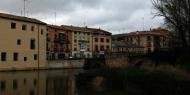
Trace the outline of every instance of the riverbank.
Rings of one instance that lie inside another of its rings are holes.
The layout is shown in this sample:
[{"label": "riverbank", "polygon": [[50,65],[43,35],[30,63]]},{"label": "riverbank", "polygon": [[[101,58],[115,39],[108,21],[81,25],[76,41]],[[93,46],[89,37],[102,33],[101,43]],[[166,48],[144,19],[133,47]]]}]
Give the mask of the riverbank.
[{"label": "riverbank", "polygon": [[[98,70],[96,69],[92,70],[88,70],[83,73],[77,75],[76,82],[77,80],[77,86],[82,89],[78,90],[84,95],[87,95],[88,93],[84,91],[88,90],[95,93],[94,95],[98,94],[99,95],[114,95],[119,92],[119,95],[168,95],[188,95],[189,90],[190,86],[190,80],[189,73],[186,73],[182,71],[184,70],[179,70],[176,68],[168,66],[160,66],[151,69],[146,67],[136,67],[116,68],[103,68]],[[111,91],[111,92],[107,92],[107,91]]]},{"label": "riverbank", "polygon": [[41,70],[45,70],[60,69],[78,69],[78,68],[82,69],[84,65],[84,59],[71,60],[71,59],[69,60],[55,60],[47,61],[46,65],[42,67],[34,66],[36,67],[27,67],[17,68],[13,66],[14,67],[8,68],[1,68],[0,66],[0,72],[4,72],[15,71],[30,71]]}]

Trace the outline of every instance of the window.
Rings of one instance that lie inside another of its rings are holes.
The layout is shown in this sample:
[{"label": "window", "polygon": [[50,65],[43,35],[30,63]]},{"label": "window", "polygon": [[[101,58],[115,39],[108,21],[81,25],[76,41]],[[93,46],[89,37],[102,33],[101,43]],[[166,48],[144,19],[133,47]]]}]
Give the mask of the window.
[{"label": "window", "polygon": [[1,55],[1,61],[6,61],[6,52],[2,52]]},{"label": "window", "polygon": [[151,48],[148,48],[148,53],[151,53]]},{"label": "window", "polygon": [[37,60],[38,59],[37,56],[38,58],[37,54],[34,54],[34,60]]},{"label": "window", "polygon": [[95,46],[95,51],[98,51],[98,45]]},{"label": "window", "polygon": [[31,31],[34,31],[34,26],[31,26]]},{"label": "window", "polygon": [[147,41],[150,41],[151,39],[151,37],[149,36],[147,36]]},{"label": "window", "polygon": [[13,80],[13,89],[17,89],[18,85],[17,80]]},{"label": "window", "polygon": [[38,85],[37,84],[37,80],[35,78],[33,81],[34,86]]},{"label": "window", "polygon": [[75,38],[74,42],[76,43],[77,41]]},{"label": "window", "polygon": [[104,46],[102,46],[100,47],[101,51],[104,51]]},{"label": "window", "polygon": [[106,42],[109,43],[111,41],[108,39],[106,39]]},{"label": "window", "polygon": [[18,53],[14,53],[13,56],[13,60],[16,61],[18,60]]},{"label": "window", "polygon": [[21,39],[18,39],[17,41],[17,45],[21,45]]},{"label": "window", "polygon": [[74,51],[77,51],[77,48],[74,48]]},{"label": "window", "polygon": [[33,49],[34,51],[35,47],[35,39],[31,39],[30,44],[30,49]]},{"label": "window", "polygon": [[109,49],[109,45],[107,45],[106,48]]},{"label": "window", "polygon": [[41,35],[43,35],[43,31],[44,32],[42,28],[41,30]]},{"label": "window", "polygon": [[147,47],[151,47],[151,42],[148,42],[147,45]]},{"label": "window", "polygon": [[77,34],[77,32],[74,32],[74,34]]},{"label": "window", "polygon": [[100,42],[104,42],[104,38],[99,39],[102,41]]},{"label": "window", "polygon": [[95,42],[98,42],[98,38],[95,38]]},{"label": "window", "polygon": [[22,30],[26,30],[27,28],[27,27],[24,23],[22,26]]},{"label": "window", "polygon": [[27,57],[24,57],[24,61],[27,61]]},{"label": "window", "polygon": [[16,29],[16,23],[11,23],[11,29]]},{"label": "window", "polygon": [[25,86],[27,82],[26,78],[24,78],[23,83]]},{"label": "window", "polygon": [[3,81],[0,81],[0,91],[4,91],[6,88],[6,83],[3,79]]}]

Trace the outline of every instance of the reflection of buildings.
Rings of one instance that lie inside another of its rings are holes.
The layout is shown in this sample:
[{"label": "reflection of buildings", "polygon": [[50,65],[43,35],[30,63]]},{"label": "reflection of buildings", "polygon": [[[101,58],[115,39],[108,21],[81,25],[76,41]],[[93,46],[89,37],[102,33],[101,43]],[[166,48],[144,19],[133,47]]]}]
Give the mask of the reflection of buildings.
[{"label": "reflection of buildings", "polygon": [[12,72],[1,72],[0,75],[0,95],[76,95],[75,78],[75,74],[81,72],[78,70],[53,70],[51,71],[43,71],[37,72],[33,71],[33,72],[28,71]]},{"label": "reflection of buildings", "polygon": [[63,71],[56,71],[58,72],[54,71],[52,72],[50,71],[46,81],[47,85],[46,91],[47,95],[76,95],[75,86],[75,80],[74,76],[75,72],[72,71],[74,70],[65,70]]},{"label": "reflection of buildings", "polygon": [[130,33],[114,35],[112,38],[113,38],[113,41],[118,41],[126,43],[126,45],[129,45],[131,47],[130,45],[135,46],[137,47],[133,47],[137,49],[139,47],[144,47],[143,53],[155,52],[153,51],[158,50],[163,50],[168,49],[170,48],[171,34],[171,33],[166,30],[159,28],[158,29],[154,29],[149,31],[144,31],[130,32]]},{"label": "reflection of buildings", "polygon": [[8,14],[0,13],[0,70],[11,69],[28,69],[40,67],[45,67],[46,62],[45,58],[46,54],[46,24],[36,19],[25,17],[17,16]]},{"label": "reflection of buildings", "polygon": [[45,91],[46,85],[44,80],[46,79],[46,75],[42,72],[38,73],[39,72],[4,72],[0,73],[0,95],[46,95]]}]

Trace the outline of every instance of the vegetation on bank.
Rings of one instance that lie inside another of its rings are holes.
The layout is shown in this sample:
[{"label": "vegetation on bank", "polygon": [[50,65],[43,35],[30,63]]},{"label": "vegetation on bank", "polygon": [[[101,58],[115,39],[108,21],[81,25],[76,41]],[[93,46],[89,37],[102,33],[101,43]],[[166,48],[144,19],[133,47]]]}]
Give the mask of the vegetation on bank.
[{"label": "vegetation on bank", "polygon": [[[109,68],[105,68],[97,70],[89,70],[77,75],[76,80],[78,90],[79,88],[79,93],[83,95],[86,95],[93,92],[93,93],[100,95],[114,95],[117,93],[120,95],[171,95],[188,95],[190,86],[190,80],[188,76],[186,75],[174,72],[165,72],[168,70],[163,71],[160,69],[150,70],[142,68],[130,67],[126,68],[122,68],[124,69],[118,68],[111,69]],[[97,77],[101,77],[99,81],[94,81]],[[98,84],[98,87],[97,85],[93,84]],[[89,93],[87,92],[85,91],[89,91]]]}]

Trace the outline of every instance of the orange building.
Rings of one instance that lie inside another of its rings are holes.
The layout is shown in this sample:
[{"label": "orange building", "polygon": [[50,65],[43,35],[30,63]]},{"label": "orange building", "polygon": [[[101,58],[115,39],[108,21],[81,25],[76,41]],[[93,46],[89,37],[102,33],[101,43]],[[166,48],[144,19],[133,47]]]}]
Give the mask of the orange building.
[{"label": "orange building", "polygon": [[60,26],[50,25],[48,25],[47,30],[48,28],[47,39],[47,59],[51,60],[55,60],[67,58],[70,56],[70,52],[72,47],[72,34],[71,30],[64,28]]},{"label": "orange building", "polygon": [[149,31],[142,31],[130,32],[130,33],[114,35],[113,38],[113,40],[118,41],[124,42],[128,45],[134,45],[142,47],[144,47],[144,48],[143,52],[146,53],[154,52],[156,50],[166,50],[170,48],[171,46],[171,44],[172,34],[168,31],[164,29],[158,28],[157,29],[153,29]]},{"label": "orange building", "polygon": [[92,28],[88,28],[91,30],[92,42],[92,48],[93,54],[98,55],[105,54],[106,52],[110,52],[111,50],[111,44],[112,40],[111,37],[112,33],[106,31],[101,29]]}]

